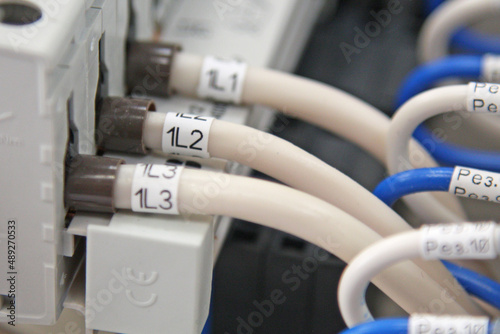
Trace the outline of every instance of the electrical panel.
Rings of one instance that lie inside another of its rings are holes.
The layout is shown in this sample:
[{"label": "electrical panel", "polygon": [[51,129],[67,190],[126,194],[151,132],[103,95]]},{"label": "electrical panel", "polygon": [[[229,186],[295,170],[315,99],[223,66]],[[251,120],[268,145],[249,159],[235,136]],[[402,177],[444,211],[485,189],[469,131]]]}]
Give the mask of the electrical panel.
[{"label": "electrical panel", "polygon": [[[426,1],[403,4],[397,1],[271,0],[0,0],[0,334],[98,333],[149,334],[206,334],[208,328],[221,332],[333,332],[371,319],[369,308],[375,308],[375,316],[425,310],[498,316],[497,282],[490,281],[492,293],[477,293],[450,262],[406,261],[376,277],[377,261],[365,260],[376,253],[384,265],[401,260],[401,254],[431,259],[462,260],[460,264],[483,280],[499,277],[500,230],[495,222],[457,226],[453,236],[440,226],[412,231],[420,224],[497,218],[497,183],[498,121],[489,117],[498,111],[500,61],[497,36],[487,35],[498,30],[498,0]],[[204,138],[202,155],[184,156],[189,147],[179,144],[180,123],[169,124],[170,119],[205,121],[204,132],[188,125],[182,134]],[[242,159],[245,139],[252,145],[255,133],[273,139],[256,149],[257,159]],[[494,83],[441,87],[443,94],[424,90],[471,78]],[[495,332],[500,325],[484,317],[469,321]],[[267,173],[291,188],[235,175],[265,178]],[[433,240],[443,246],[430,257],[422,246]],[[148,206],[148,184],[154,187],[153,200],[171,207]],[[412,314],[402,322],[410,329],[422,319]],[[224,214],[260,223],[266,227],[209,214]],[[152,173],[154,163],[159,169],[174,171],[171,177]],[[477,303],[468,294],[481,297],[488,305]],[[415,194],[419,192],[445,191],[449,194]],[[223,188],[224,178],[238,181]],[[370,279],[381,289],[367,289]],[[417,182],[405,173],[419,173]],[[194,205],[186,210],[180,198]],[[398,241],[393,251],[386,243]],[[398,99],[397,117],[391,116]],[[459,186],[463,193],[449,191]]]}]

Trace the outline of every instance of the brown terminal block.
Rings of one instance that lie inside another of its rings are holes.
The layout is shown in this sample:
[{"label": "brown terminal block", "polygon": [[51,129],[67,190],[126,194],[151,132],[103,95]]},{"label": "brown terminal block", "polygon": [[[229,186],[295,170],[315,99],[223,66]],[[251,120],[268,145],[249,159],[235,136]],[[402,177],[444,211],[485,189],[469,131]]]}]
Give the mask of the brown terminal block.
[{"label": "brown terminal block", "polygon": [[171,94],[169,85],[172,63],[175,56],[181,49],[180,45],[149,42],[130,42],[128,46],[127,64],[126,77],[128,89],[131,95],[146,96],[167,96]]},{"label": "brown terminal block", "polygon": [[156,111],[156,106],[152,100],[148,100],[114,97],[107,97],[102,100],[98,107],[98,118],[96,132],[96,142],[98,147],[103,150],[108,150],[138,154],[145,154],[148,152],[143,141],[143,135],[147,113],[152,111]]},{"label": "brown terminal block", "polygon": [[65,194],[65,203],[66,207],[74,209],[77,211],[86,211],[112,213],[116,211],[113,198],[116,179],[119,166],[124,163],[124,160],[97,156],[83,155],[79,155],[74,158],[67,167],[66,173]]}]

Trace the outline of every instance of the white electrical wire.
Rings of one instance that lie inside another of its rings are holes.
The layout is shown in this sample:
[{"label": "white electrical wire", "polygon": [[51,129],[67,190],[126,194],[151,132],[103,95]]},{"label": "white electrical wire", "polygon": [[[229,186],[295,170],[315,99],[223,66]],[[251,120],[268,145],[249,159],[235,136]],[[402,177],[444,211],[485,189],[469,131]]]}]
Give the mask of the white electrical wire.
[{"label": "white electrical wire", "polygon": [[[370,192],[344,174],[296,146],[278,137],[250,127],[214,119],[208,133],[203,134],[208,140],[208,152],[211,157],[224,159],[237,162],[255,169],[297,189],[319,198],[343,210],[368,226],[381,235],[385,236],[409,230],[410,226],[396,213]],[[162,150],[162,137],[165,133],[164,126],[167,115],[163,113],[150,112],[147,116],[144,128],[143,139],[146,147],[155,150]],[[438,263],[419,262],[418,264],[425,272],[436,280],[442,283],[449,279],[449,274],[445,268]],[[484,272],[490,272],[480,263],[474,270]],[[173,124],[168,124],[169,129]]]},{"label": "white electrical wire", "polygon": [[[299,118],[326,129],[355,143],[369,152],[381,161],[385,162],[386,137],[390,122],[389,117],[370,105],[342,91],[327,85],[293,75],[266,69],[256,68],[249,66],[246,74],[241,99],[243,104],[262,104],[282,111],[287,115]],[[187,96],[196,97],[203,63],[203,57],[184,53],[179,53],[173,61],[171,77],[171,87],[174,92]],[[417,209],[416,213],[426,222],[442,221],[444,214],[447,222],[465,218],[465,214],[457,199],[451,197],[447,194],[439,193],[434,196],[450,210],[447,214],[442,210],[440,215],[435,216],[433,211],[420,210],[418,203],[412,206]],[[411,149],[414,154],[412,164],[418,167],[433,167],[438,165],[432,158],[416,141],[411,141]],[[411,203],[423,194],[415,194],[404,198],[407,202]]]},{"label": "white electrical wire", "polygon": [[[380,240],[380,236],[362,223],[341,210],[312,196],[278,184],[239,176],[195,170],[184,169],[180,177],[177,199],[181,214],[185,215],[194,214],[223,215],[250,221],[292,234],[325,249],[345,261],[349,261],[366,246]],[[410,262],[405,262],[378,275],[374,282],[383,291],[408,312],[414,312],[428,305],[444,289],[428,276],[417,266]],[[132,185],[136,165],[121,165],[118,170],[114,193],[114,202],[117,209],[131,209]],[[452,314],[481,313],[470,302],[463,305],[454,302],[446,305],[446,312]],[[202,204],[195,202],[194,198],[199,198],[200,193],[204,200]]]},{"label": "white electrical wire", "polygon": [[[421,63],[429,62],[446,56],[449,52],[449,47],[454,33],[459,29],[475,23],[481,22],[489,18],[500,16],[500,0],[457,0],[453,1],[447,1],[437,8],[429,17],[423,25],[419,38],[417,48],[417,52]],[[490,118],[484,115],[475,115],[468,120],[469,125],[473,131],[493,138],[497,135],[500,130],[500,124],[499,120]]]},{"label": "white electrical wire", "polygon": [[[379,110],[348,94],[330,86],[307,79],[285,73],[250,66],[247,71],[242,94],[242,104],[259,104],[271,107],[283,112],[287,115],[305,120],[320,127],[325,128],[355,143],[375,156],[379,161],[384,162],[385,154],[385,135],[389,125],[389,118]],[[173,61],[170,87],[177,93],[188,96],[194,97],[198,96],[197,88],[204,58],[200,56],[184,53],[179,53]]]},{"label": "white electrical wire", "polygon": [[[348,327],[352,327],[364,322],[373,320],[365,301],[364,294],[371,279],[379,272],[402,260],[418,257],[418,250],[417,243],[419,236],[417,232],[411,231],[385,239],[367,248],[368,251],[363,251],[351,262],[342,275],[339,285],[338,292],[338,298],[339,308],[345,322]],[[408,285],[408,289],[413,289],[412,285]]]},{"label": "white electrical wire", "polygon": [[[467,90],[467,86],[462,85],[438,88],[422,93],[411,99],[401,107],[394,115],[388,134],[387,157],[387,164],[390,174],[395,174],[413,168],[408,162],[410,161],[410,152],[408,147],[413,133],[417,126],[429,118],[444,113],[454,111],[465,111],[466,107]],[[449,210],[436,201],[430,194],[423,194],[419,198],[415,198],[410,204],[413,209],[426,210],[433,210],[438,217],[442,217],[441,222],[448,222]],[[458,217],[454,221],[459,221]]]},{"label": "white electrical wire", "polygon": [[[234,161],[266,174],[292,187],[310,194],[338,207],[363,222],[378,233],[383,236],[409,230],[410,226],[396,213],[370,192],[349,177],[312,155],[287,141],[268,133],[250,127],[214,119],[208,135],[208,151],[211,157]],[[161,150],[163,130],[166,114],[150,112],[146,119],[143,138],[146,147],[156,150]],[[360,210],[361,205],[364,209]]]},{"label": "white electrical wire", "polygon": [[[416,127],[429,118],[437,115],[449,112],[456,111],[464,112],[467,108],[468,85],[457,85],[433,89],[418,95],[411,99],[406,103],[397,111],[392,120],[388,135],[387,158],[388,169],[390,174],[394,174],[413,168],[408,164],[410,152],[408,148],[408,144]],[[422,194],[422,196],[408,203],[414,210],[424,210],[422,211],[434,210],[434,214],[442,216],[441,222],[449,222],[446,218],[448,217],[449,211],[439,203],[429,194]],[[486,271],[498,276],[498,262],[486,263],[482,264],[489,269]],[[460,221],[459,218],[454,221]],[[495,116],[489,115],[490,118]]]},{"label": "white electrical wire", "polygon": [[473,24],[491,17],[500,15],[500,0],[457,0],[453,1],[448,1],[444,3],[431,14],[424,24],[421,31],[418,42],[418,55],[420,62],[425,63],[443,57],[447,55],[452,36],[459,28]]},{"label": "white electrical wire", "polygon": [[[297,189],[319,198],[343,210],[368,226],[381,235],[385,236],[409,230],[410,226],[396,213],[371,193],[349,177],[298,147],[278,137],[250,127],[214,119],[209,132],[204,134],[208,139],[208,152],[211,157],[224,159],[237,162],[255,169]],[[151,112],[147,116],[144,128],[143,139],[146,147],[155,150],[161,150],[166,114]],[[450,279],[448,271],[438,263],[420,261],[416,263],[429,275],[440,283],[444,283]],[[482,267],[474,267],[475,270],[482,271],[486,269]]]},{"label": "white electrical wire", "polygon": [[[378,242],[368,247],[363,251],[348,265],[343,274],[339,283],[338,296],[339,307],[342,315],[348,327],[352,327],[360,323],[373,320],[366,304],[364,295],[367,287],[371,279],[381,271],[401,261],[420,257],[422,253],[422,230],[416,230],[392,236]],[[498,224],[495,229],[495,233],[496,253],[500,252],[500,229]],[[454,293],[452,296],[446,296],[447,299],[456,297]],[[408,289],[412,289],[411,285],[408,285]],[[446,303],[443,302],[438,305]]]}]

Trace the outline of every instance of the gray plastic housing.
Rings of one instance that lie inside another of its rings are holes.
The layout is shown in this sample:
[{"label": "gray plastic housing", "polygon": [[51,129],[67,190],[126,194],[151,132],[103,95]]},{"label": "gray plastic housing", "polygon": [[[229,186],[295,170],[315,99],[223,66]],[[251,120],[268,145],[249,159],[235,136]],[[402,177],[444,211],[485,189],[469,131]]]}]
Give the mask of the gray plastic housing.
[{"label": "gray plastic housing", "polygon": [[[102,90],[109,94],[124,95],[124,81],[125,35],[128,23],[128,3],[122,0],[70,1],[30,0],[16,3],[34,8],[41,13],[40,20],[26,25],[21,14],[18,25],[0,23],[0,154],[2,161],[0,168],[0,188],[2,192],[0,203],[0,294],[7,296],[11,288],[7,281],[7,272],[16,272],[15,287],[16,323],[53,324],[62,310],[62,306],[77,266],[81,261],[81,255],[70,257],[64,255],[73,255],[76,246],[65,230],[66,210],[63,203],[63,193],[66,151],[69,138],[69,128],[73,128],[73,153],[95,154],[94,131],[95,98],[100,69],[104,70]],[[8,262],[7,223],[10,219],[16,221],[16,258],[11,271]],[[10,321],[5,305],[0,311],[0,322]]]}]

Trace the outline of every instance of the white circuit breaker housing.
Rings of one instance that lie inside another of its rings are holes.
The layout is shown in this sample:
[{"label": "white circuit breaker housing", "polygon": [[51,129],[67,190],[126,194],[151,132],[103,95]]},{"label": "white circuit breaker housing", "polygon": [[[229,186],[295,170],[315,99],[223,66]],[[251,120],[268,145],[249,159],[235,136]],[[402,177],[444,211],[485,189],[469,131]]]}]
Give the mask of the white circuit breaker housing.
[{"label": "white circuit breaker housing", "polygon": [[[72,1],[62,0],[0,1],[0,154],[2,161],[0,168],[0,188],[2,192],[0,207],[0,293],[4,297],[4,306],[0,311],[0,322],[11,321],[15,317],[16,323],[53,324],[62,310],[62,304],[81,256],[66,257],[73,252],[71,241],[65,240],[65,218],[67,213],[63,201],[64,174],[67,149],[71,146],[72,153],[94,154],[95,97],[99,79],[106,93],[123,95],[124,81],[125,36],[128,24],[128,3],[120,0]],[[6,308],[10,303],[13,290],[15,297],[15,312]]]},{"label": "white circuit breaker housing", "polygon": [[207,317],[210,302],[213,260],[213,228],[211,223],[212,217],[206,216],[190,220],[180,224],[177,217],[155,216],[148,215],[148,221],[140,219],[145,215],[128,213],[116,213],[108,226],[90,225],[87,234],[88,238],[86,300],[86,327],[131,334],[201,333]]}]

